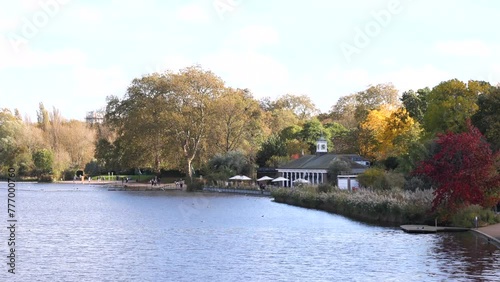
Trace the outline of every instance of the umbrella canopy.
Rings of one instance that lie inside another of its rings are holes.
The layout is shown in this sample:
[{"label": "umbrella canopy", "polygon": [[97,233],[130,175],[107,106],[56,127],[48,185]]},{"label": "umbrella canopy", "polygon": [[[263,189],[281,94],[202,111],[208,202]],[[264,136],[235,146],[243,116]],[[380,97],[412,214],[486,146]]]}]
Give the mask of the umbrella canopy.
[{"label": "umbrella canopy", "polygon": [[283,177],[279,177],[277,178],[272,180],[272,182],[277,182],[288,181],[289,179]]},{"label": "umbrella canopy", "polygon": [[295,183],[309,183],[309,181],[305,179],[299,178],[293,181]]},{"label": "umbrella canopy", "polygon": [[264,176],[256,180],[259,181],[264,181],[273,180],[273,178],[266,176]]},{"label": "umbrella canopy", "polygon": [[229,180],[242,180],[242,176],[240,175],[236,175],[234,176],[229,178]]},{"label": "umbrella canopy", "polygon": [[240,179],[241,180],[247,181],[248,180],[253,180],[251,178],[244,175],[242,175]]}]

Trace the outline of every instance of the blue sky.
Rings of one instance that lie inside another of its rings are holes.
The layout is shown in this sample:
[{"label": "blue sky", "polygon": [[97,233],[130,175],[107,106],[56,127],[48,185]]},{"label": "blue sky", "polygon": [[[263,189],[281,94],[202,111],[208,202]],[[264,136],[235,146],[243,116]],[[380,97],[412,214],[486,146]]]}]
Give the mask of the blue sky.
[{"label": "blue sky", "polygon": [[154,71],[176,70],[195,64],[213,71],[231,87],[249,88],[257,99],[267,96],[274,98],[285,94],[308,95],[322,112],[327,112],[339,97],[363,90],[371,84],[392,82],[400,91],[434,86],[442,81],[454,78],[463,80],[476,79],[485,80],[495,85],[500,82],[500,38],[495,22],[500,11],[500,2],[491,0],[465,1],[396,0],[346,1],[319,0],[303,1],[197,0],[186,1],[174,0],[100,0],[19,0],[0,2],[0,108],[19,109],[21,113],[35,119],[39,101],[48,109],[57,108],[65,118],[83,120],[86,112],[104,107],[108,95],[123,96],[132,79]]}]

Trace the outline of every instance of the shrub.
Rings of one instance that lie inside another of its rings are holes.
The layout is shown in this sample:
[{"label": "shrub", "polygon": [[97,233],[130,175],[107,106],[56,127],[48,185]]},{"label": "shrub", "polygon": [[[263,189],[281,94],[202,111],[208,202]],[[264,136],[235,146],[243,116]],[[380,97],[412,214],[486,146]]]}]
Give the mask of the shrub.
[{"label": "shrub", "polygon": [[377,168],[371,168],[366,171],[362,174],[358,176],[358,180],[361,186],[369,188],[373,188],[375,190],[381,190],[402,189],[404,185],[405,181],[403,174],[395,172],[385,172],[384,170]]},{"label": "shrub", "polygon": [[418,176],[413,176],[406,180],[403,186],[404,191],[405,190],[411,191],[422,190],[427,190],[432,188],[432,184],[429,179],[422,175],[416,175]]},{"label": "shrub", "polygon": [[199,191],[203,190],[203,183],[202,181],[194,180],[192,181],[194,182],[188,183],[186,190],[190,192]]},{"label": "shrub", "polygon": [[87,174],[92,175],[98,175],[100,174],[102,169],[101,168],[97,160],[92,160],[86,164],[84,170]]},{"label": "shrub", "polygon": [[321,184],[317,187],[318,191],[318,192],[329,193],[327,192],[332,192],[332,191],[334,187],[330,185],[326,184]]},{"label": "shrub", "polygon": [[47,183],[53,182],[53,178],[52,175],[48,174],[43,174],[38,178],[38,182],[49,182]]},{"label": "shrub", "polygon": [[376,168],[369,168],[363,173],[359,175],[358,176],[358,181],[361,186],[364,187],[369,188],[367,187],[372,187],[375,182],[375,181],[379,180],[380,182],[380,178],[383,177],[384,172],[382,169]]},{"label": "shrub", "polygon": [[75,175],[76,175],[76,170],[74,169],[67,169],[62,172],[62,176],[64,180],[73,180]]},{"label": "shrub", "polygon": [[383,161],[384,166],[386,170],[395,170],[399,165],[399,161],[397,157],[396,157],[390,156],[392,157],[389,157]]},{"label": "shrub", "polygon": [[[392,172],[385,172],[383,176],[383,178],[380,189],[385,190],[391,190],[393,189],[400,190],[404,187],[405,179],[403,174],[402,173]],[[378,187],[373,187],[376,188]]]},{"label": "shrub", "polygon": [[471,205],[466,207],[459,209],[455,214],[451,216],[450,220],[452,225],[455,226],[471,228],[475,227],[475,217],[478,216],[478,227],[498,223],[500,222],[500,216],[495,214],[492,210],[483,208],[479,205]]}]

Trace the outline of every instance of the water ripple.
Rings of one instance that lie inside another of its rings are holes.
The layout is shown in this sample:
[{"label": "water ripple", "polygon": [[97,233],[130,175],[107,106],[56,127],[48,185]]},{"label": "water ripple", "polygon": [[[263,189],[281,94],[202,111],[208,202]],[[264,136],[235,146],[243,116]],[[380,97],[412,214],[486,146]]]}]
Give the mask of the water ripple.
[{"label": "water ripple", "polygon": [[[411,235],[397,229],[372,226],[352,221],[336,215],[274,203],[270,199],[216,194],[202,194],[135,192],[107,192],[96,186],[74,192],[69,186],[54,185],[41,187],[31,184],[30,188],[16,196],[19,203],[18,256],[19,281],[340,281],[494,281],[498,279],[500,266],[500,251],[472,233]],[[59,192],[50,193],[52,189]]]}]

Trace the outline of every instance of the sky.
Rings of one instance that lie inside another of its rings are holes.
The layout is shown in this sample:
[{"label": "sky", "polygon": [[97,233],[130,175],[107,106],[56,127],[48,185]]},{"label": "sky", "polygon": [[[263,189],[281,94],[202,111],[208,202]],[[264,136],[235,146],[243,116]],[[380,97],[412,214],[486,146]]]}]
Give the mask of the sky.
[{"label": "sky", "polygon": [[36,121],[36,112],[41,101],[48,110],[57,109],[64,118],[83,120],[87,112],[105,107],[107,96],[114,95],[122,98],[133,79],[155,72],[174,71],[196,64],[219,75],[230,87],[250,89],[256,99],[267,97],[274,99],[286,94],[307,95],[322,112],[328,112],[340,97],[364,90],[371,85],[392,82],[400,92],[435,86],[440,82],[455,78],[462,80],[485,80],[495,85],[500,82],[500,39],[496,22],[500,9],[500,1],[488,0],[467,1],[463,0],[369,0],[336,1],[332,0],[291,1],[209,0],[21,0],[12,1],[0,0],[0,108],[19,109],[22,115]]}]

